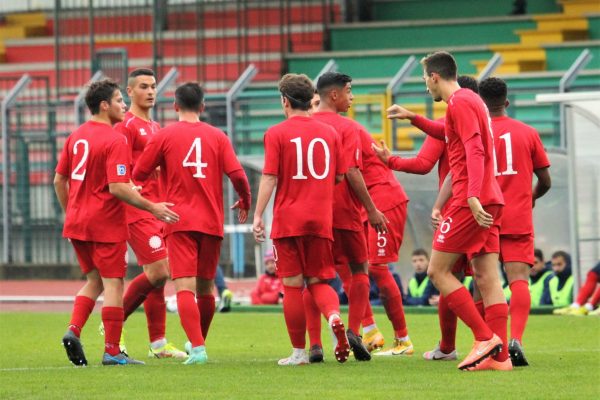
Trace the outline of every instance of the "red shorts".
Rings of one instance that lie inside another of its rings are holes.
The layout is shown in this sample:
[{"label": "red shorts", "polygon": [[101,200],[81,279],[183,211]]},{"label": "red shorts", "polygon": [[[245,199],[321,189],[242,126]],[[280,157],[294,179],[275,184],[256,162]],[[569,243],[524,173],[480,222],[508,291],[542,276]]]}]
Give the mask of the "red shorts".
[{"label": "red shorts", "polygon": [[510,262],[520,262],[528,264],[532,266],[534,262],[534,234],[500,234],[500,260],[505,263]]},{"label": "red shorts", "polygon": [[434,234],[432,249],[444,252],[466,254],[469,260],[480,255],[490,253],[499,253],[500,249],[499,240],[499,232],[503,206],[499,205],[488,205],[484,207],[485,211],[492,215],[494,220],[493,225],[489,228],[483,228],[479,226],[468,207],[451,206],[447,210],[443,221]]},{"label": "red shorts", "polygon": [[136,256],[138,264],[141,266],[151,264],[157,261],[167,258],[167,251],[162,232],[163,230],[163,223],[153,218],[144,218],[128,225],[130,233],[130,237],[128,241]]},{"label": "red shorts", "polygon": [[81,270],[84,274],[88,274],[93,270],[97,270],[102,278],[124,278],[126,274],[127,262],[127,246],[126,241],[111,243],[84,241],[74,239],[70,239],[73,246],[80,265]]},{"label": "red shorts", "polygon": [[472,268],[470,263],[467,259],[467,255],[462,255],[457,261],[453,267],[451,272],[456,274],[461,273],[465,275],[466,276],[472,276],[473,274]]},{"label": "red shorts", "polygon": [[211,280],[215,279],[217,266],[219,261],[222,238],[217,236],[202,233],[194,231],[184,231],[180,232],[173,232],[165,238],[169,255],[169,263],[172,279],[176,279],[186,277],[196,277],[207,280]]},{"label": "red shorts", "polygon": [[363,231],[355,231],[333,228],[333,235],[334,239],[333,246],[333,256],[335,264],[361,264],[368,261],[368,253],[365,235]]},{"label": "red shorts", "polygon": [[336,274],[333,261],[332,250],[332,241],[328,239],[315,236],[298,236],[275,239],[273,239],[273,250],[276,262],[277,275],[281,278],[290,277],[299,275],[327,280],[335,278]]},{"label": "red shorts", "polygon": [[385,264],[398,261],[398,255],[403,239],[403,234],[406,220],[407,210],[407,201],[383,213],[388,218],[387,233],[378,233],[367,221],[365,224],[365,231],[368,249],[368,260],[370,264]]}]

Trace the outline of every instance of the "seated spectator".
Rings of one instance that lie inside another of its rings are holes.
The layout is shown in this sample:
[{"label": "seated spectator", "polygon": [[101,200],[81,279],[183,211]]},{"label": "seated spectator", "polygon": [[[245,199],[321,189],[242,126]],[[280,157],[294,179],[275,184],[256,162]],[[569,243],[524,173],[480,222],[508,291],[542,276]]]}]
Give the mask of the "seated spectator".
[{"label": "seated spectator", "polygon": [[571,258],[569,254],[563,251],[557,251],[552,256],[551,262],[554,275],[549,282],[549,289],[553,307],[565,307],[571,304],[573,300],[573,289],[574,283],[571,268]]},{"label": "seated spectator", "polygon": [[276,264],[272,249],[265,253],[264,259],[265,267],[265,272],[259,279],[255,288],[251,293],[251,303],[254,305],[278,304],[281,297],[281,293],[283,292],[283,286],[281,280],[276,276],[275,272]]},{"label": "seated spectator", "polygon": [[553,278],[553,273],[550,264],[545,262],[543,252],[539,249],[534,249],[534,263],[530,270],[530,283],[529,288],[531,296],[531,307],[537,307],[541,305],[551,305],[552,301],[550,296],[549,285],[549,281]]},{"label": "seated spectator", "polygon": [[582,315],[586,315],[592,312],[597,307],[600,300],[600,286],[598,285],[600,282],[600,262],[598,262],[594,268],[588,272],[586,279],[578,294],[577,298],[570,306],[560,309],[554,310],[554,314]]},{"label": "seated spectator", "polygon": [[432,305],[437,305],[439,298],[439,293],[427,276],[427,270],[429,262],[429,254],[423,249],[416,249],[412,254],[411,262],[415,272],[414,276],[409,280],[407,294],[404,300],[404,305],[421,305],[425,306]]}]

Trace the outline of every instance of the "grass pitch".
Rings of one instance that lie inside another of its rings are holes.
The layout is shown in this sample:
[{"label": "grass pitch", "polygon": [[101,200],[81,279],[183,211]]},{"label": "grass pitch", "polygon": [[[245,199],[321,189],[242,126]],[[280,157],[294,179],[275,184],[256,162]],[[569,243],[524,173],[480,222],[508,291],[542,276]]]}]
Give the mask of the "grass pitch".
[{"label": "grass pitch", "polygon": [[[436,314],[407,314],[409,329],[415,347],[415,355],[411,357],[383,357],[360,363],[352,359],[339,365],[332,356],[329,333],[322,331],[327,358],[325,364],[295,367],[279,367],[276,360],[290,355],[291,349],[281,313],[216,313],[207,342],[209,364],[201,366],[182,366],[179,361],[147,359],[147,336],[144,313],[134,313],[126,324],[126,340],[130,355],[147,362],[147,366],[100,367],[103,339],[97,332],[100,315],[94,312],[85,328],[82,337],[89,364],[85,369],[70,366],[61,343],[69,315],[54,313],[0,313],[0,399],[153,399],[157,398],[248,399],[427,399],[598,399],[600,395],[600,318],[590,317],[585,318],[531,315],[525,338],[526,354],[531,365],[508,373],[494,372],[467,373],[457,370],[457,362],[426,362],[420,356],[437,343],[439,331]],[[185,338],[177,315],[168,314],[167,339],[182,348]],[[469,351],[472,339],[469,330],[459,322],[457,345],[460,358]],[[376,312],[376,318],[389,343],[392,337],[390,324],[381,312]]]}]

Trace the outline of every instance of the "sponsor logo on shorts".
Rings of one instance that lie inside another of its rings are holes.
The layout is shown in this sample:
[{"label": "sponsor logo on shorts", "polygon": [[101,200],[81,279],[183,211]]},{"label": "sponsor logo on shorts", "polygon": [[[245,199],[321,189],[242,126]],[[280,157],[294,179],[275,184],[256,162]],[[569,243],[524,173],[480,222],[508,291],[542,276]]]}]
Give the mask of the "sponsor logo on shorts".
[{"label": "sponsor logo on shorts", "polygon": [[126,175],[127,170],[125,165],[123,164],[117,164],[117,174],[118,176],[122,176]]},{"label": "sponsor logo on shorts", "polygon": [[378,251],[378,256],[381,257],[386,256],[386,253],[385,248],[379,248]]},{"label": "sponsor logo on shorts", "polygon": [[439,243],[444,243],[445,237],[443,234],[442,234],[438,235],[438,236],[436,240]]},{"label": "sponsor logo on shorts", "polygon": [[162,240],[159,236],[155,235],[154,235],[150,237],[148,241],[149,246],[156,251],[162,248]]}]

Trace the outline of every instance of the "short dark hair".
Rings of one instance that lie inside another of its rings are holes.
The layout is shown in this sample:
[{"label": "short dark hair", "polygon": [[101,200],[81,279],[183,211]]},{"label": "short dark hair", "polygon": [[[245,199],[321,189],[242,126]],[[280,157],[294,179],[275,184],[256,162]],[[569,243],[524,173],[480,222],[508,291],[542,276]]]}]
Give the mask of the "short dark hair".
[{"label": "short dark hair", "polygon": [[320,76],[317,82],[317,91],[319,95],[324,95],[333,87],[340,88],[344,88],[348,83],[352,82],[352,78],[348,75],[337,72],[326,72]]},{"label": "short dark hair", "polygon": [[85,96],[85,102],[92,115],[97,115],[100,111],[100,103],[103,101],[110,103],[115,91],[120,89],[117,83],[111,79],[107,78],[102,80],[91,83],[89,86]]},{"label": "short dark hair", "polygon": [[495,108],[503,106],[506,102],[506,97],[508,94],[508,88],[503,80],[499,78],[491,77],[484,80],[479,83],[479,94],[488,108]]},{"label": "short dark hair", "polygon": [[127,81],[128,87],[132,85],[134,80],[139,76],[151,76],[156,78],[156,76],[153,70],[148,68],[139,68],[130,72],[130,73],[128,77],[128,83]]},{"label": "short dark hair", "polygon": [[460,87],[468,89],[474,92],[475,93],[479,93],[478,83],[476,79],[472,77],[465,75],[462,75],[458,76],[457,81]]},{"label": "short dark hair", "polygon": [[537,248],[535,249],[534,250],[534,257],[539,259],[543,261],[544,259],[544,255],[541,249]]},{"label": "short dark hair", "polygon": [[188,111],[199,112],[204,100],[204,92],[201,86],[196,82],[188,82],[176,88],[175,95],[175,103],[179,106],[180,110],[184,111]]},{"label": "short dark hair", "polygon": [[412,253],[412,256],[424,256],[428,259],[429,259],[429,255],[427,251],[426,250],[422,248],[417,248],[419,249],[415,249]]},{"label": "short dark hair", "polygon": [[421,60],[421,64],[424,68],[427,75],[431,75],[433,73],[439,74],[441,78],[449,80],[457,80],[457,64],[452,54],[445,51],[438,51],[428,55]]},{"label": "short dark hair", "polygon": [[292,109],[308,110],[312,99],[314,95],[314,87],[312,82],[305,74],[287,74],[283,76],[278,85],[281,95],[288,99],[290,102]]},{"label": "short dark hair", "polygon": [[553,253],[551,258],[553,258],[562,257],[565,261],[567,265],[570,265],[571,261],[571,256],[566,251],[560,250]]}]

